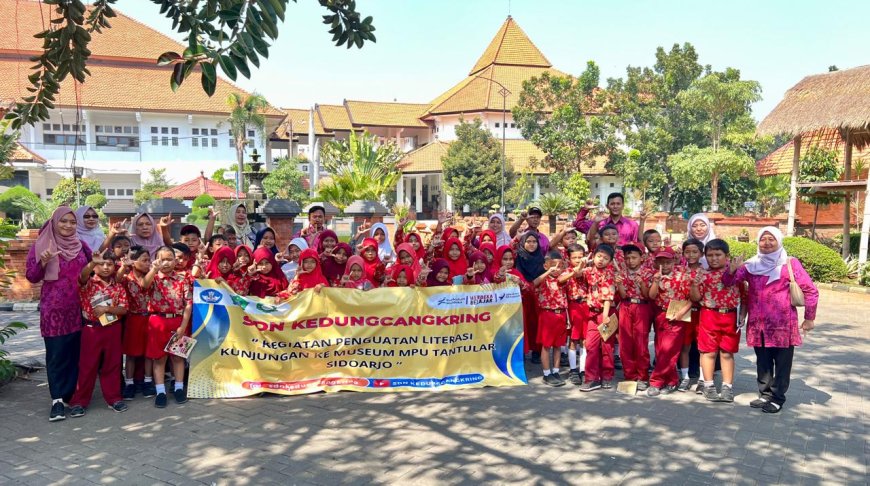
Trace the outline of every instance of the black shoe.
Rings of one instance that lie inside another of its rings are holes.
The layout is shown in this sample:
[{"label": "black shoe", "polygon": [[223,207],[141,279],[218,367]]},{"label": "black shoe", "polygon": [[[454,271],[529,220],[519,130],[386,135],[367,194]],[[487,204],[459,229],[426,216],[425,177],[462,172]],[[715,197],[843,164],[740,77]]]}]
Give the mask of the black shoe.
[{"label": "black shoe", "polygon": [[643,391],[647,390],[650,386],[648,382],[642,381],[638,381],[637,384],[637,391]]},{"label": "black shoe", "polygon": [[122,394],[123,399],[128,401],[134,399],[136,391],[136,384],[125,384]]},{"label": "black shoe", "polygon": [[750,402],[750,407],[755,408],[763,408],[765,404],[770,403],[768,399],[764,397],[760,397]]},{"label": "black shoe", "polygon": [[[720,401],[720,397],[716,390],[715,385],[705,386],[702,391],[703,396],[707,400],[716,402]],[[732,402],[733,400],[733,394],[732,396]]]},{"label": "black shoe", "polygon": [[677,387],[673,385],[667,385],[669,386],[662,387],[661,390],[661,394],[669,394],[674,393],[677,389]]},{"label": "black shoe", "polygon": [[568,354],[566,353],[561,353],[560,358],[560,365],[561,367],[565,367],[570,366],[570,363],[568,359]]},{"label": "black shoe", "polygon": [[732,387],[723,385],[721,389],[721,392],[719,396],[719,401],[726,402],[730,403],[734,401],[734,393]]},{"label": "black shoe", "polygon": [[580,371],[580,374],[581,384],[584,380],[585,382],[585,371]]},{"label": "black shoe", "polygon": [[690,386],[690,380],[687,376],[687,378],[681,378],[681,379],[677,387],[677,391],[681,392],[685,392],[689,390]]},{"label": "black shoe", "polygon": [[173,393],[176,403],[181,404],[182,404],[188,401],[187,396],[186,389],[182,388],[183,389],[176,389]]},{"label": "black shoe", "polygon": [[646,395],[649,397],[656,397],[660,395],[661,393],[661,389],[655,386],[649,386],[646,391]]},{"label": "black shoe", "polygon": [[531,355],[530,362],[533,364],[541,364],[541,357],[539,352],[532,352]]},{"label": "black shoe", "polygon": [[73,418],[76,418],[81,417],[85,415],[86,411],[82,406],[77,405],[72,407],[71,407],[69,416]]},{"label": "black shoe", "polygon": [[64,420],[66,419],[65,408],[63,402],[57,402],[52,405],[50,413],[49,421],[52,422]]},{"label": "black shoe", "polygon": [[761,408],[763,412],[773,414],[781,412],[782,406],[773,402],[768,402],[761,407]]},{"label": "black shoe", "polygon": [[128,408],[127,404],[123,401],[119,401],[109,406],[109,409],[119,413],[128,410]]},{"label": "black shoe", "polygon": [[158,408],[165,408],[167,405],[167,397],[165,393],[159,393],[156,395],[155,402],[155,407]]},{"label": "black shoe", "polygon": [[602,386],[602,382],[597,380],[592,381],[588,381],[579,387],[579,390],[583,392],[589,392],[600,389]]},{"label": "black shoe", "polygon": [[582,380],[580,374],[577,370],[570,370],[568,375],[568,379],[571,383],[580,386],[578,385],[582,384]]},{"label": "black shoe", "polygon": [[705,383],[704,381],[699,379],[697,383],[696,382],[695,390],[694,390],[696,394],[700,395],[704,393]]},{"label": "black shoe", "polygon": [[149,398],[153,397],[157,394],[156,391],[156,387],[153,381],[151,382],[147,382],[143,384],[142,389],[142,396],[145,398]]},{"label": "black shoe", "polygon": [[555,387],[559,387],[564,386],[565,383],[551,374],[543,377],[543,379],[544,383],[550,386]]},{"label": "black shoe", "polygon": [[618,354],[614,359],[614,368],[617,370],[622,370],[623,368],[622,362]]},{"label": "black shoe", "polygon": [[602,383],[602,388],[605,389],[612,389],[613,385],[613,384],[612,380],[603,380]]}]

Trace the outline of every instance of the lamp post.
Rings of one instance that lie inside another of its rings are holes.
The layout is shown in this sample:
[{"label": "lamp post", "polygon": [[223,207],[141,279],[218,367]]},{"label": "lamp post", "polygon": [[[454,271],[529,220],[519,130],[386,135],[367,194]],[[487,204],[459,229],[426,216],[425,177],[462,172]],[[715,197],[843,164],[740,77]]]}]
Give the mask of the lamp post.
[{"label": "lamp post", "polygon": [[76,201],[76,205],[79,206],[81,205],[80,196],[80,181],[83,175],[84,168],[75,165],[71,167],[73,175]]},{"label": "lamp post", "polygon": [[502,141],[502,154],[501,177],[501,186],[500,201],[501,211],[505,211],[505,181],[506,159],[506,98],[512,93],[504,85],[494,79],[481,76],[476,76],[477,78],[490,81],[501,87],[498,93],[503,99]]}]

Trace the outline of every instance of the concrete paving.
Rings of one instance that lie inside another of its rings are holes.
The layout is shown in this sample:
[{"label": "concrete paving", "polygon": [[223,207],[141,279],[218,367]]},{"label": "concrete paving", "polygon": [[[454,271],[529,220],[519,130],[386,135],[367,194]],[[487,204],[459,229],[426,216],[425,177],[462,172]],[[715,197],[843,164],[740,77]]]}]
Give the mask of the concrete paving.
[{"label": "concrete paving", "polygon": [[[570,385],[556,390],[541,384],[539,367],[527,366],[531,381],[528,387],[391,394],[346,393],[225,400],[195,400],[158,411],[148,399],[136,398],[124,414],[113,413],[97,395],[85,417],[48,423],[49,398],[43,371],[0,388],[0,484],[365,484],[370,483],[457,484],[500,483],[523,484],[791,484],[867,484],[870,458],[867,413],[870,354],[870,296],[823,290],[816,329],[797,352],[787,404],[780,414],[768,415],[747,406],[755,394],[754,353],[744,346],[738,355],[735,404],[706,403],[696,394],[680,393],[656,399],[599,391],[585,395]],[[43,344],[35,328],[9,342],[15,358],[39,358]],[[35,319],[32,313],[2,313],[0,319]]]}]

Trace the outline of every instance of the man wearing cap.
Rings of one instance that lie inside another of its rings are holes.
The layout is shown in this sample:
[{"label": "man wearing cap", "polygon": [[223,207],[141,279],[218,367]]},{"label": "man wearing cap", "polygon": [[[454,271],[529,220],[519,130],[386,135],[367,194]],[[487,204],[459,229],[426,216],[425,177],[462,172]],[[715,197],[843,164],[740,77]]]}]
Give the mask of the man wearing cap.
[{"label": "man wearing cap", "polygon": [[622,246],[640,241],[639,238],[639,226],[637,222],[627,217],[623,216],[624,202],[624,197],[622,193],[615,192],[608,195],[607,200],[607,207],[610,215],[606,218],[598,217],[591,221],[585,218],[590,210],[589,204],[581,209],[573,224],[577,230],[587,234],[587,241],[591,241],[598,234],[599,228],[608,225],[616,226],[619,237],[617,245]]},{"label": "man wearing cap", "polygon": [[325,207],[318,205],[312,205],[308,212],[308,218],[309,226],[295,233],[292,238],[300,237],[305,239],[311,249],[316,247],[316,241],[319,234],[325,230]]},{"label": "man wearing cap", "polygon": [[550,245],[548,237],[538,229],[543,215],[542,211],[539,207],[533,206],[526,211],[521,212],[520,216],[512,225],[509,230],[509,234],[511,238],[515,238],[523,222],[527,223],[526,233],[532,232],[538,235],[540,247],[543,254],[547,254]]}]

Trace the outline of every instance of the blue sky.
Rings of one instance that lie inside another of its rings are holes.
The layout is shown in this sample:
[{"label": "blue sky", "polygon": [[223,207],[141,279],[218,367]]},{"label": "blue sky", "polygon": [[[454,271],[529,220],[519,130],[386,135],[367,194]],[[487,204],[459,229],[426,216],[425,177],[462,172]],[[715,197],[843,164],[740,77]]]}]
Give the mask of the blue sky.
[{"label": "blue sky", "polygon": [[[378,42],[359,49],[335,48],[320,17],[325,11],[313,0],[290,3],[286,20],[269,57],[249,80],[240,77],[239,86],[265,95],[272,104],[283,107],[307,107],[315,103],[339,103],[344,99],[427,103],[465,77],[509,13],[557,69],[578,75],[590,58],[600,65],[603,79],[623,76],[627,65],[652,65],[656,47],[691,41],[700,56],[700,62],[720,71],[728,66],[740,69],[744,78],[761,82],[764,99],[753,108],[759,120],[777,104],[787,89],[808,74],[825,72],[832,63],[843,69],[870,63],[870,31],[866,23],[870,15],[870,2],[791,0],[731,0],[727,2],[652,1],[458,0],[357,0],[358,9],[365,15],[373,15]],[[159,14],[156,6],[147,0],[119,0],[118,9],[160,31],[182,39],[170,31],[170,22]]]}]

